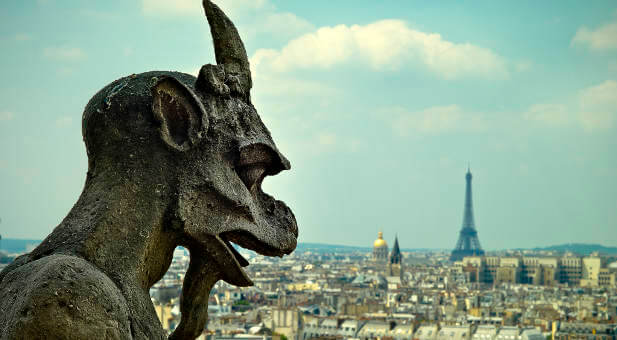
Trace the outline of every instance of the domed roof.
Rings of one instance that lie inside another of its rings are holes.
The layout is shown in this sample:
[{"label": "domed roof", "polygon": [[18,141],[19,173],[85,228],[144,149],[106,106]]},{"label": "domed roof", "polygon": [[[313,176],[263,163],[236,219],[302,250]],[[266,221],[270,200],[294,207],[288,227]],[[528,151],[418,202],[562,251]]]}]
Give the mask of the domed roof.
[{"label": "domed roof", "polygon": [[378,240],[377,238],[374,242],[374,248],[387,248],[387,244],[385,240],[383,240],[383,232],[379,232],[378,235]]}]

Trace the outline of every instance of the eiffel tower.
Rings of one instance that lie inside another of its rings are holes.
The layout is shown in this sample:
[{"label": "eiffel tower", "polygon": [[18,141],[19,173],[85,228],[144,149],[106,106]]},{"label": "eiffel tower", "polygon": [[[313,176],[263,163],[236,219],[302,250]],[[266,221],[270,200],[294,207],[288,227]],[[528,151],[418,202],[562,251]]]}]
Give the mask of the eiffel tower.
[{"label": "eiffel tower", "polygon": [[474,222],[472,198],[472,175],[468,167],[466,175],[466,185],[465,202],[463,224],[460,232],[458,241],[455,248],[452,252],[450,259],[452,261],[462,260],[466,256],[477,256],[484,255],[484,251],[481,248]]}]

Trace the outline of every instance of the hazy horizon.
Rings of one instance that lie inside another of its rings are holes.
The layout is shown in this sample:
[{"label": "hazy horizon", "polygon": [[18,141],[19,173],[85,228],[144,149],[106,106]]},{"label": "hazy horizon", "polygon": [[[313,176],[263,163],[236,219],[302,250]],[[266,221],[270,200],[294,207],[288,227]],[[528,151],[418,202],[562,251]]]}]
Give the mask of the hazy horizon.
[{"label": "hazy horizon", "polygon": [[[572,246],[586,246],[593,247],[597,246],[606,248],[617,249],[617,247],[598,243],[585,243],[569,242],[571,243],[541,245],[525,248],[517,248],[484,249],[488,252],[514,251],[521,250],[521,251],[530,250],[543,249],[555,247]],[[310,245],[318,245],[328,247],[343,247],[355,249],[358,248],[365,249],[370,252],[373,247],[373,243],[364,245],[358,244],[349,245],[323,242],[298,242],[298,247],[302,246],[310,248]],[[12,247],[15,248],[14,241],[20,241],[24,242],[28,241],[32,241],[32,243],[23,243],[24,246],[34,246],[43,241],[43,239],[32,239],[10,238],[3,238],[0,242],[0,249],[12,248],[1,242],[10,241],[12,242]],[[400,247],[401,251],[405,252],[410,251],[443,251],[448,252],[452,251],[453,247],[416,248]],[[393,239],[389,242],[387,242],[389,251],[392,249],[392,245]],[[246,251],[255,253],[254,252],[240,247]]]},{"label": "hazy horizon", "polygon": [[[250,57],[254,80],[252,100],[278,146],[292,163],[292,169],[265,180],[263,190],[286,202],[295,213],[300,231],[299,241],[370,247],[380,229],[390,246],[396,233],[402,248],[454,248],[462,225],[466,167],[471,164],[475,220],[481,245],[486,250],[539,247],[569,243],[617,244],[617,4],[611,1],[542,3],[527,1],[513,3],[483,2],[336,1],[218,0],[238,27]],[[49,0],[27,1],[8,0],[0,3],[0,69],[5,78],[0,90],[0,188],[0,234],[5,238],[43,239],[64,218],[81,193],[88,164],[81,136],[81,114],[87,101],[105,85],[122,76],[153,70],[175,70],[194,74],[204,64],[214,62],[210,33],[199,0],[164,1],[160,0],[90,2]]]}]

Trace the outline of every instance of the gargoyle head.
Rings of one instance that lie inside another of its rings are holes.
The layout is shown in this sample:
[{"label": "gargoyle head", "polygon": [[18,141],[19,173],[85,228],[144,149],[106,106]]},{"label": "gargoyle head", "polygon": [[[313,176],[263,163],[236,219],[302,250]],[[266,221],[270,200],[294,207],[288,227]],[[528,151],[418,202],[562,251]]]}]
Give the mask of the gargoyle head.
[{"label": "gargoyle head", "polygon": [[244,46],[234,25],[220,9],[208,0],[204,0],[203,4],[213,38],[217,65],[206,64],[202,67],[192,88],[173,77],[160,79],[152,89],[152,112],[159,123],[161,138],[174,153],[178,153],[184,164],[178,174],[178,203],[174,218],[181,223],[189,248],[193,242],[204,245],[222,270],[222,279],[232,284],[243,286],[253,284],[241,268],[249,263],[231,246],[230,241],[267,256],[282,256],[290,253],[295,249],[298,232],[296,221],[291,211],[286,205],[263,192],[261,186],[264,177],[275,175],[284,170],[290,169],[290,163],[278,150],[250,100],[252,82],[248,59]]},{"label": "gargoyle head", "polygon": [[[217,65],[206,64],[202,67],[197,78],[187,74],[172,72],[149,72],[122,78],[112,83],[95,95],[86,108],[83,121],[83,132],[89,159],[89,178],[100,176],[130,176],[142,186],[152,186],[152,190],[169,202],[166,215],[166,227],[178,235],[178,243],[190,248],[192,265],[200,263],[217,273],[216,280],[221,279],[240,287],[253,284],[241,268],[249,264],[234,248],[232,242],[267,256],[282,256],[295,250],[298,231],[294,215],[286,205],[263,192],[260,186],[265,177],[290,169],[290,163],[278,150],[250,100],[251,76],[246,51],[235,27],[220,9],[208,0],[204,0],[203,5],[212,33]],[[192,279],[187,274],[183,296],[187,295],[187,281]],[[196,272],[204,272],[197,267]]]}]

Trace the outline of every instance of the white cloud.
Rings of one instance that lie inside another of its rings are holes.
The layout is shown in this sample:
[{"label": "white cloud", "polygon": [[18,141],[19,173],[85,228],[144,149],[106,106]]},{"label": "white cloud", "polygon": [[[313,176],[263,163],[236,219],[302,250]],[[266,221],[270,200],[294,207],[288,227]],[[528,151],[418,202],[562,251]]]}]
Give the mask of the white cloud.
[{"label": "white cloud", "polygon": [[617,49],[617,21],[603,25],[594,30],[584,27],[580,27],[572,40],[572,44],[578,44],[587,46],[593,50],[598,50]]},{"label": "white cloud", "polygon": [[16,169],[15,174],[17,176],[22,180],[24,184],[29,185],[33,184],[34,180],[38,177],[39,177],[41,173],[41,169],[39,168],[27,167],[21,167]]},{"label": "white cloud", "polygon": [[43,55],[48,58],[60,61],[69,61],[69,62],[82,60],[86,57],[86,53],[81,49],[77,47],[48,47],[43,50]]},{"label": "white cloud", "polygon": [[16,35],[15,33],[14,39],[17,41],[27,41],[32,39],[32,37],[30,34],[26,33],[17,33]]},{"label": "white cloud", "polygon": [[518,72],[523,72],[527,71],[531,69],[533,65],[532,62],[528,61],[520,61],[515,63],[515,70]]},{"label": "white cloud", "polygon": [[[264,33],[288,38],[308,31],[314,28],[309,22],[299,17],[292,13],[279,11],[269,0],[220,0],[215,2],[232,20],[239,27],[239,31],[247,34]],[[190,16],[204,16],[204,12],[201,1],[191,0],[142,0],[142,10],[145,15],[152,16],[167,17]]]},{"label": "white cloud", "polygon": [[[204,13],[202,5],[202,1],[196,0],[141,0],[143,13],[147,15],[164,16],[191,16],[196,15],[203,16]],[[274,10],[274,6],[267,0],[215,0],[214,3],[219,6],[228,16],[238,16],[259,10]]]},{"label": "white cloud", "polygon": [[255,71],[252,71],[254,86],[254,93],[258,96],[274,96],[279,97],[316,95],[329,96],[335,95],[339,90],[322,83],[281,75],[264,73],[259,73]]},{"label": "white cloud", "polygon": [[12,112],[6,111],[0,111],[0,121],[9,121],[13,119],[14,118],[14,114]]},{"label": "white cloud", "polygon": [[85,21],[96,20],[104,21],[108,24],[111,24],[110,21],[116,21],[120,19],[118,13],[96,10],[88,8],[88,9],[85,8],[78,11],[79,15],[85,17]]},{"label": "white cloud", "polygon": [[390,111],[389,114],[395,116],[391,122],[393,130],[400,136],[407,136],[414,133],[427,133],[432,134],[445,132],[453,130],[458,127],[462,117],[462,109],[457,105],[449,105],[445,106],[434,106],[418,111],[409,111],[403,108],[390,108],[383,111]]},{"label": "white cloud", "polygon": [[57,119],[56,119],[55,123],[58,128],[62,128],[70,126],[72,122],[72,117],[68,116],[63,116]]},{"label": "white cloud", "polygon": [[612,127],[617,119],[617,81],[612,80],[608,80],[600,84],[584,89],[579,94],[579,103],[580,105],[579,118],[585,129],[590,130],[608,129]]},{"label": "white cloud", "polygon": [[269,11],[263,15],[259,15],[252,17],[256,20],[247,25],[252,26],[251,30],[257,29],[258,31],[274,35],[290,38],[314,29],[313,25],[304,19],[299,17],[292,13],[286,12]]},{"label": "white cloud", "polygon": [[290,143],[290,147],[294,152],[294,154],[312,155],[313,156],[331,152],[356,152],[361,149],[363,145],[361,141],[356,138],[348,137],[336,134],[329,131],[322,131],[322,132],[309,136],[303,138],[299,138]]},{"label": "white cloud", "polygon": [[122,51],[123,56],[128,57],[132,56],[134,52],[133,48],[131,47],[124,47]]},{"label": "white cloud", "polygon": [[274,6],[267,0],[218,0],[220,1],[215,1],[224,11],[237,14],[243,11],[251,11],[259,9],[270,8],[270,9]]},{"label": "white cloud", "polygon": [[331,133],[322,133],[317,136],[317,141],[319,145],[326,146],[332,146],[337,143],[336,135],[335,135]]},{"label": "white cloud", "polygon": [[490,78],[507,77],[508,73],[505,60],[491,50],[468,43],[454,43],[443,39],[440,34],[423,32],[409,28],[405,22],[400,20],[382,20],[364,26],[356,25],[351,26],[341,25],[330,27],[322,27],[311,33],[305,34],[291,41],[280,50],[270,49],[259,49],[250,60],[257,70],[284,72],[293,69],[306,69],[310,68],[325,69],[345,63],[359,63],[378,70],[385,69],[396,70],[414,65],[420,65],[448,80],[469,75]]},{"label": "white cloud", "polygon": [[585,88],[572,95],[570,100],[565,103],[545,103],[533,105],[523,114],[523,118],[528,121],[532,121],[550,126],[568,126],[572,125],[581,127],[589,132],[609,129],[613,127],[617,121],[617,81],[613,80],[607,80],[599,84]]},{"label": "white cloud", "polygon": [[145,14],[150,15],[159,15],[163,16],[178,15],[203,15],[203,11],[201,1],[189,0],[142,0],[142,9]]},{"label": "white cloud", "polygon": [[[497,122],[494,120],[499,119],[499,124],[502,124],[505,118],[500,114],[489,115],[485,113],[475,112],[466,110],[455,104],[449,105],[441,105],[428,107],[420,110],[411,110],[401,107],[391,107],[378,110],[377,114],[388,123],[394,132],[399,136],[404,137],[418,135],[435,135],[453,132],[475,132],[484,131],[490,126],[496,126]],[[498,116],[502,118],[495,118]]]},{"label": "white cloud", "polygon": [[528,111],[524,113],[523,117],[524,119],[550,125],[563,125],[569,123],[571,117],[568,110],[567,106],[562,104],[537,104],[531,106]]},{"label": "white cloud", "polygon": [[64,77],[66,77],[74,75],[76,71],[76,69],[72,67],[68,67],[64,66],[63,67],[59,67],[55,70],[58,75]]}]

